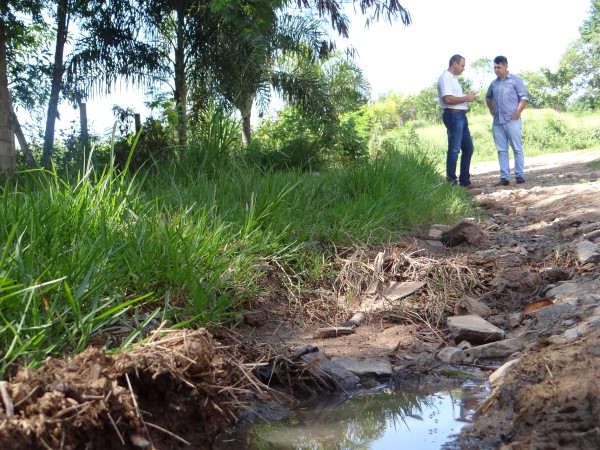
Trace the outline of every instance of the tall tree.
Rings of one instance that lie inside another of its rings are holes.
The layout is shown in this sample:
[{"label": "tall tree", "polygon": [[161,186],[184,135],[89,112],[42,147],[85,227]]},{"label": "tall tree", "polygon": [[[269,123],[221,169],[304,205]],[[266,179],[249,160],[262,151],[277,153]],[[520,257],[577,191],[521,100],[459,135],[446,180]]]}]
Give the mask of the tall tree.
[{"label": "tall tree", "polygon": [[189,81],[191,77],[191,68],[192,62],[203,58],[210,47],[210,37],[217,30],[219,25],[212,11],[213,3],[218,4],[223,2],[207,0],[201,2],[192,0],[133,0],[138,6],[137,22],[142,31],[140,39],[144,40],[148,49],[145,54],[153,53],[155,59],[153,68],[146,67],[148,76],[153,76],[156,81],[169,86],[172,92],[178,119],[178,143],[185,148],[187,144]]},{"label": "tall tree", "polygon": [[564,55],[561,64],[570,65],[574,68],[578,75],[575,79],[575,88],[577,92],[579,104],[586,108],[596,109],[600,108],[600,0],[592,0],[588,18],[584,22],[580,28],[580,39],[575,42]]},{"label": "tall tree", "polygon": [[11,97],[9,91],[9,55],[14,55],[14,49],[20,44],[28,40],[25,20],[38,23],[42,22],[41,13],[43,5],[43,0],[24,0],[20,1],[0,2],[0,172],[7,174],[14,172],[16,164],[16,151],[13,134],[14,128],[11,119],[13,109]]},{"label": "tall tree", "polygon": [[261,114],[266,111],[270,103],[272,89],[284,96],[292,103],[323,104],[327,103],[326,92],[317,71],[311,69],[328,50],[325,40],[326,35],[319,21],[305,15],[301,16],[284,13],[279,16],[270,8],[260,21],[256,14],[248,15],[241,8],[236,15],[230,11],[223,22],[227,25],[219,35],[219,43],[213,54],[216,62],[213,75],[217,91],[240,112],[242,119],[242,140],[246,144],[251,140],[251,113],[255,102]]},{"label": "tall tree", "polygon": [[56,25],[56,33],[54,57],[52,72],[50,94],[47,113],[43,147],[42,164],[44,168],[49,169],[52,163],[51,159],[52,157],[54,144],[55,124],[58,117],[58,107],[64,69],[64,51],[67,40],[70,19],[69,0],[58,0],[56,4],[56,11],[55,15]]},{"label": "tall tree", "polygon": [[4,17],[0,15],[0,172],[6,175],[10,175],[14,172],[16,164],[16,156],[14,138],[12,130],[11,117],[10,113],[11,109],[11,105],[10,94],[8,89],[7,66],[7,58],[6,51],[7,37]]}]

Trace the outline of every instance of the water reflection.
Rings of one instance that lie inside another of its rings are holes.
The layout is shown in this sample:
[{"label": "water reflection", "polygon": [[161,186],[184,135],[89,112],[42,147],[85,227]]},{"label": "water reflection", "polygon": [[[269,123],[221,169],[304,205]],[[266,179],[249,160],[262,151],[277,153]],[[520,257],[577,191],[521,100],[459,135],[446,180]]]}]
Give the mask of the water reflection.
[{"label": "water reflection", "polygon": [[296,412],[293,419],[282,422],[258,424],[245,431],[245,435],[228,441],[227,445],[221,444],[219,448],[242,448],[259,450],[276,449],[357,449],[392,449],[405,448],[438,449],[471,420],[477,405],[489,395],[487,386],[471,382],[461,388],[432,395],[422,395],[390,390],[383,388],[347,398],[329,398],[303,405]]}]

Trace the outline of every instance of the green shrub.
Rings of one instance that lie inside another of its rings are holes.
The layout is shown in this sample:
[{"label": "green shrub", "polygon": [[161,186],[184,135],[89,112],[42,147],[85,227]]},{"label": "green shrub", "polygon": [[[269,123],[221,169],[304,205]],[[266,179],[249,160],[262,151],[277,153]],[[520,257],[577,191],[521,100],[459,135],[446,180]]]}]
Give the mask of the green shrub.
[{"label": "green shrub", "polygon": [[249,157],[255,161],[261,161],[271,168],[280,169],[321,170],[326,167],[337,167],[360,162],[366,159],[368,153],[367,138],[356,125],[364,122],[363,118],[355,114],[348,114],[336,122],[325,116],[317,117],[304,114],[294,108],[285,108],[276,119],[263,121],[255,134],[255,139],[261,142],[249,148]]}]

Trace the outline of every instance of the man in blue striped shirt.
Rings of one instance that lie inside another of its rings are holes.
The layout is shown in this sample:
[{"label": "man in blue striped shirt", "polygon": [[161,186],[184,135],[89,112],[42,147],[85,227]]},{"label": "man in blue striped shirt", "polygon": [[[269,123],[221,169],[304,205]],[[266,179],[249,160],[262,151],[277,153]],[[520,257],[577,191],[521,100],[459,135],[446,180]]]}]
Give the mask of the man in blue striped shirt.
[{"label": "man in blue striped shirt", "polygon": [[500,170],[500,179],[495,186],[505,186],[510,184],[510,168],[508,148],[510,143],[514,156],[514,172],[517,184],[525,183],[524,168],[524,153],[522,143],[522,129],[521,114],[529,99],[524,83],[520,78],[508,72],[508,62],[505,56],[497,56],[494,60],[494,71],[497,77],[490,85],[486,95],[486,102],[489,110],[493,117],[493,136],[498,155]]}]

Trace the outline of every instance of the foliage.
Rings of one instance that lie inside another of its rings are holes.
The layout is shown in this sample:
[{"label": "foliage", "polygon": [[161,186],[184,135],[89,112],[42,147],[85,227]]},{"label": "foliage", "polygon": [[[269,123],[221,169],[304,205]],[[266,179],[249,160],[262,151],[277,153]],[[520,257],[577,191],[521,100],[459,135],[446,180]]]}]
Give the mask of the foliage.
[{"label": "foliage", "polygon": [[[445,183],[426,156],[407,148],[397,148],[371,162],[316,174],[297,171],[265,173],[248,166],[227,164],[207,177],[205,159],[185,159],[185,165],[170,158],[146,174],[89,165],[71,179],[55,172],[31,171],[18,173],[0,190],[0,229],[2,234],[0,285],[0,345],[4,350],[0,372],[5,374],[16,364],[37,365],[50,355],[64,355],[79,352],[93,341],[109,350],[119,348],[143,338],[151,327],[164,320],[174,327],[226,322],[261,285],[256,281],[265,274],[258,267],[271,263],[283,268],[296,280],[322,273],[328,261],[327,247],[308,245],[317,242],[344,245],[353,242],[385,242],[419,223],[448,222],[472,211],[467,195]],[[227,120],[202,138],[225,151],[232,151],[233,135],[239,143],[238,131],[227,127]]]},{"label": "foliage", "polygon": [[320,170],[327,167],[358,163],[367,156],[367,139],[359,134],[355,127],[355,119],[352,114],[345,116],[340,122],[333,122],[326,116],[319,117],[312,115],[307,115],[295,108],[285,108],[273,121],[263,121],[258,128],[256,136],[260,143],[256,144],[248,149],[248,157],[262,167],[272,169],[283,169]]},{"label": "foliage", "polygon": [[240,124],[227,110],[213,103],[209,108],[204,109],[199,116],[197,122],[192,131],[192,136],[189,149],[184,153],[183,162],[199,168],[205,173],[212,174],[223,168],[234,154],[238,153],[241,147],[240,130]]},{"label": "foliage", "polygon": [[[598,144],[600,136],[598,130],[600,123],[600,118],[598,114],[561,113],[551,109],[536,110],[528,108],[523,115],[523,139],[526,156],[578,149],[595,148]],[[476,115],[469,114],[469,127],[473,139],[475,151],[473,157],[473,162],[496,160],[497,153],[493,140],[491,128],[492,124],[491,116],[487,113]],[[442,163],[446,153],[447,143],[446,130],[442,124],[435,124],[423,125],[416,123],[412,125],[423,147],[432,146],[430,151],[438,155],[437,160]],[[393,139],[402,135],[402,131],[398,130],[385,135],[383,139]],[[410,126],[405,126],[403,130],[410,130]]]},{"label": "foliage", "polygon": [[561,115],[551,110],[539,115],[536,120],[528,122],[528,126],[524,126],[523,133],[523,142],[525,148],[541,150],[545,152],[560,151],[566,149],[583,149],[592,147],[597,145],[600,134],[597,129],[586,129],[578,124],[574,127],[569,125],[567,118],[570,117]]},{"label": "foliage", "polygon": [[339,52],[336,52],[327,56],[322,65],[324,82],[327,91],[337,113],[341,115],[354,112],[362,106],[367,104],[370,96],[371,87],[361,68],[349,57]]}]

